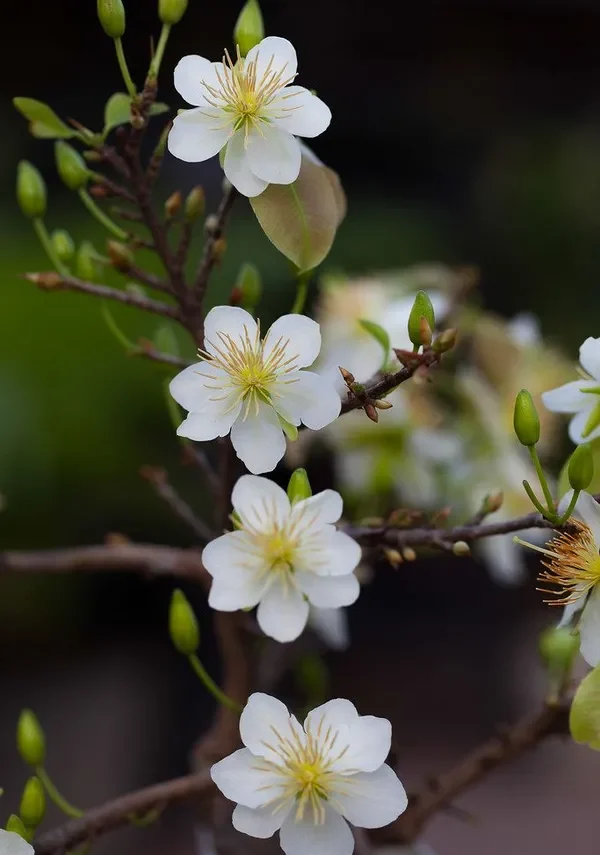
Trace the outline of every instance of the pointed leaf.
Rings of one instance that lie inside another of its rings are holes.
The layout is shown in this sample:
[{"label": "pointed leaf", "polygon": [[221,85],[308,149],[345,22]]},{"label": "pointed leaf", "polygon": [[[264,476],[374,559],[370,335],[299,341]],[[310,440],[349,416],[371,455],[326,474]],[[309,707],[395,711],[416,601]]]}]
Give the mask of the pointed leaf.
[{"label": "pointed leaf", "polygon": [[12,100],[15,107],[30,123],[29,129],[32,135],[37,138],[58,139],[72,138],[76,135],[76,131],[65,124],[47,104],[34,99],[22,97],[17,97]]},{"label": "pointed leaf", "polygon": [[151,105],[149,112],[149,116],[157,116],[165,113],[169,111],[170,107],[166,103],[160,102],[156,102]]},{"label": "pointed leaf", "polygon": [[127,93],[117,92],[110,97],[106,103],[104,113],[104,134],[105,136],[113,129],[118,126],[129,122],[131,114],[131,98]]},{"label": "pointed leaf", "polygon": [[600,750],[600,665],[586,676],[579,686],[572,703],[570,714],[570,730],[574,740],[579,743],[588,744],[593,750]]},{"label": "pointed leaf", "polygon": [[359,322],[360,326],[367,332],[381,345],[383,352],[382,369],[387,362],[390,352],[390,340],[387,331],[379,325],[373,322],[362,319]]}]

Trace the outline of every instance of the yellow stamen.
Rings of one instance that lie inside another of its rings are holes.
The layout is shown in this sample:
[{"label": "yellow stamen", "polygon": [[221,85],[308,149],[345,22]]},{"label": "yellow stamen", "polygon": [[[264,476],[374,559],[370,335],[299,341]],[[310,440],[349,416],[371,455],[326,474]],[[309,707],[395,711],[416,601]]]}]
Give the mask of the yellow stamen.
[{"label": "yellow stamen", "polygon": [[544,601],[550,605],[566,605],[585,597],[596,584],[600,583],[600,555],[598,546],[589,527],[576,519],[570,518],[568,530],[559,533],[550,543],[547,549],[532,547],[546,556],[547,560],[542,562],[546,569],[538,575],[538,581],[551,587],[539,587],[540,592],[551,594],[552,598]]}]

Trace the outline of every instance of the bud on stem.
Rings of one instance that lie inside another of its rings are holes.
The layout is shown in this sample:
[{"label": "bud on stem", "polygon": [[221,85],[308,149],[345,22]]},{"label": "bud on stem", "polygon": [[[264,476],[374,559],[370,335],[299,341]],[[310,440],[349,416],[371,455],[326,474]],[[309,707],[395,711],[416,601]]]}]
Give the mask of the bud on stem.
[{"label": "bud on stem", "polygon": [[31,710],[25,709],[20,714],[17,726],[17,748],[22,759],[29,765],[33,767],[42,766],[45,759],[45,736],[37,717]]},{"label": "bud on stem", "polygon": [[97,0],[97,12],[101,25],[108,36],[114,39],[121,38],[125,31],[125,9],[122,0]]},{"label": "bud on stem", "polygon": [[76,149],[61,139],[55,143],[55,158],[58,172],[61,179],[66,186],[71,190],[78,190],[86,185],[90,177],[90,171],[87,167],[83,158]]},{"label": "bud on stem", "polygon": [[165,24],[172,25],[177,24],[181,19],[187,9],[188,4],[188,0],[159,0],[159,7],[158,12],[160,21]]},{"label": "bud on stem", "polygon": [[408,325],[408,332],[411,343],[417,348],[423,345],[428,346],[431,342],[431,334],[435,326],[435,315],[432,303],[427,293],[423,291],[419,291],[416,296],[409,316]]},{"label": "bud on stem", "polygon": [[39,218],[44,216],[46,209],[46,186],[40,172],[29,162],[24,160],[19,163],[17,173],[17,200],[22,212],[29,218]]},{"label": "bud on stem", "polygon": [[28,828],[36,828],[41,822],[44,817],[46,809],[46,799],[44,787],[39,779],[34,776],[29,779],[26,784],[23,792],[20,804],[20,817],[24,825]]},{"label": "bud on stem", "polygon": [[245,57],[249,51],[261,41],[265,37],[263,19],[259,3],[255,0],[247,0],[241,11],[236,23],[234,30],[234,41],[239,47],[241,56]]},{"label": "bud on stem", "polygon": [[200,640],[198,623],[193,610],[188,600],[180,589],[176,589],[173,593],[169,611],[169,631],[172,642],[178,651],[187,656],[195,653],[198,649]]},{"label": "bud on stem", "polygon": [[535,446],[539,440],[540,436],[540,423],[536,408],[531,395],[527,390],[523,389],[518,394],[515,401],[513,424],[516,436],[521,444],[527,447]]},{"label": "bud on stem", "polygon": [[312,489],[305,469],[299,468],[292,473],[287,488],[287,494],[292,505],[300,501],[312,497]]},{"label": "bud on stem", "polygon": [[594,476],[594,463],[592,451],[588,444],[582,444],[577,447],[571,456],[568,465],[568,477],[570,485],[574,490],[579,491],[587,490]]}]

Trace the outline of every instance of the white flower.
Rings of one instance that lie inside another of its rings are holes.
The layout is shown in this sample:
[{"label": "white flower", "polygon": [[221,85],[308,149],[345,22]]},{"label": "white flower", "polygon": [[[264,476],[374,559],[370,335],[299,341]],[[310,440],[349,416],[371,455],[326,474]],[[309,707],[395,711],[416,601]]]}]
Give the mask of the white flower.
[{"label": "white flower", "polygon": [[0,855],[34,855],[34,848],[28,843],[18,834],[0,829]]},{"label": "white flower", "polygon": [[577,444],[591,441],[600,436],[600,338],[596,339],[589,337],[582,344],[579,352],[580,362],[584,375],[583,379],[570,382],[542,394],[542,401],[550,411],[555,412],[574,414],[569,426],[569,434],[572,441]]},{"label": "white flower", "polygon": [[196,55],[185,56],[174,69],[174,84],[179,94],[196,109],[184,111],[176,117],[168,139],[168,147],[173,155],[184,161],[197,162],[207,160],[225,148],[223,167],[226,176],[239,192],[249,197],[257,196],[270,184],[290,184],[296,180],[300,171],[301,157],[300,145],[296,137],[316,137],[328,127],[332,116],[329,108],[307,89],[292,84],[297,72],[296,50],[288,40],[277,37],[268,37],[251,49],[245,59],[237,55],[235,63],[226,52],[222,62],[213,62]]},{"label": "white flower", "polygon": [[320,608],[337,608],[352,604],[359,596],[359,583],[353,572],[361,559],[361,548],[351,537],[335,529],[334,523],[340,518],[343,506],[341,496],[333,490],[327,490],[291,505],[286,492],[268,479],[247,475],[238,480],[232,492],[232,505],[239,518],[239,529],[215,539],[205,547],[202,558],[204,566],[213,578],[208,604],[218,611],[233,611],[258,605],[257,620],[263,632],[281,642],[291,641],[301,634],[307,622],[310,605]]},{"label": "white flower", "polygon": [[305,316],[296,314],[282,316],[270,328],[262,341],[259,325],[249,313],[238,307],[219,306],[211,310],[205,319],[203,362],[187,367],[171,381],[170,390],[173,398],[190,413],[177,430],[179,435],[198,441],[207,441],[231,433],[231,440],[238,456],[252,473],[272,471],[285,453],[286,443],[279,417],[294,426],[302,424],[313,430],[319,430],[334,420],[340,414],[341,400],[332,383],[310,371],[300,370],[312,364],[320,351],[321,339],[318,323]]},{"label": "white flower", "polygon": [[287,855],[351,855],[355,841],[348,824],[366,828],[378,828],[393,822],[407,807],[407,795],[397,775],[385,762],[391,743],[391,725],[386,719],[369,716],[359,716],[353,704],[345,699],[332,700],[310,712],[302,726],[279,700],[258,692],[250,697],[240,719],[240,735],[245,746],[212,767],[211,775],[217,786],[228,799],[237,803],[232,818],[234,828],[253,837],[268,838],[280,829],[280,846]]}]

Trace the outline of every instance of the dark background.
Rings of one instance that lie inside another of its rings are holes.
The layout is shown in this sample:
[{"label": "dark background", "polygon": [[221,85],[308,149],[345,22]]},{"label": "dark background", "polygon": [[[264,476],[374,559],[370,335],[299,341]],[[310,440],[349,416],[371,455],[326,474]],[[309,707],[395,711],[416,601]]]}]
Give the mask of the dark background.
[{"label": "dark background", "polygon": [[[600,254],[600,6],[592,2],[353,2],[264,0],[267,33],[290,37],[299,52],[299,83],[316,88],[335,114],[330,130],[314,143],[317,154],[340,173],[349,197],[349,214],[326,266],[351,273],[429,261],[479,265],[485,305],[508,316],[527,309],[541,316],[546,334],[573,354],[583,337],[598,334]],[[173,520],[137,476],[142,463],[166,464],[183,493],[201,509],[205,502],[201,483],[181,463],[164,405],[162,368],[125,359],[105,327],[97,304],[72,294],[44,295],[16,277],[19,272],[48,266],[13,201],[16,162],[25,156],[41,168],[50,188],[49,226],[68,228],[77,240],[91,235],[101,249],[103,237],[56,180],[51,144],[31,138],[9,99],[20,94],[50,102],[57,112],[98,128],[104,101],[122,87],[110,43],[97,25],[94,0],[11,4],[2,11],[0,181],[0,490],[8,505],[0,516],[0,544],[20,548],[98,542],[111,530],[146,541],[192,544],[188,532]],[[15,807],[26,772],[17,761],[12,734],[19,708],[32,705],[44,720],[50,744],[49,766],[69,796],[85,805],[186,769],[187,751],[211,712],[201,690],[171,648],[164,630],[170,585],[131,579],[2,579],[0,583],[0,765],[6,814]],[[355,644],[348,654],[328,654],[333,694],[352,696],[362,712],[389,715],[400,747],[403,778],[410,785],[450,764],[494,727],[540,701],[545,681],[535,655],[536,634],[550,619],[531,586],[514,591],[495,588],[480,566],[442,562],[415,564],[396,575],[384,569],[350,613]],[[442,855],[525,853],[559,855],[570,845],[583,855],[595,852],[599,757],[576,746],[553,744],[496,775],[459,803],[477,814],[473,823],[443,814],[425,835]],[[272,316],[289,305],[288,268],[240,204],[231,227],[229,251],[209,297],[216,303],[244,259],[258,262],[267,286],[264,314]],[[181,107],[170,81],[171,67],[187,52],[216,58],[229,42],[239,3],[192,0],[183,23],[175,28],[163,63],[162,99]],[[129,0],[125,47],[135,79],[141,80],[147,65],[150,35],[159,35],[154,2]],[[190,846],[189,824],[167,819],[159,832],[128,833],[107,846],[125,852]],[[158,196],[203,182],[214,205],[221,178],[215,162],[192,167],[167,158]],[[115,314],[131,336],[154,334],[157,324],[125,310]],[[216,670],[209,618],[193,591],[202,620],[206,663]]]}]

